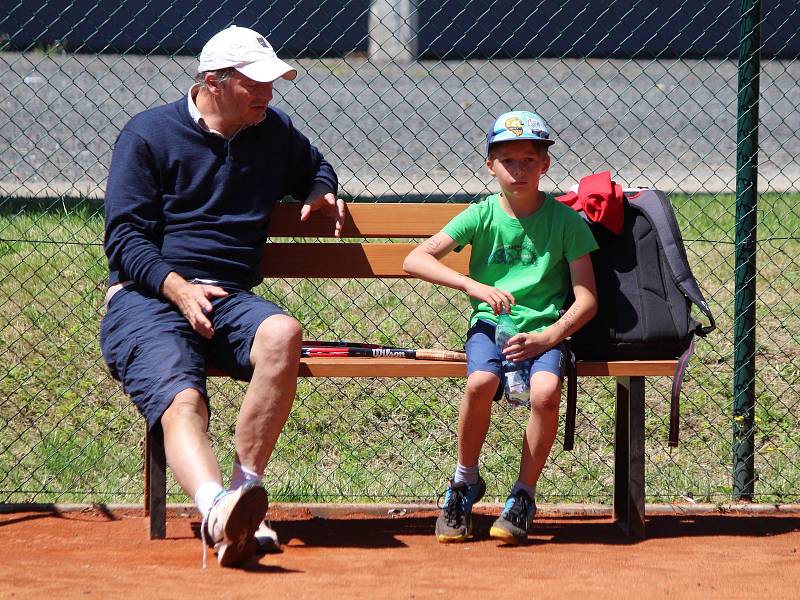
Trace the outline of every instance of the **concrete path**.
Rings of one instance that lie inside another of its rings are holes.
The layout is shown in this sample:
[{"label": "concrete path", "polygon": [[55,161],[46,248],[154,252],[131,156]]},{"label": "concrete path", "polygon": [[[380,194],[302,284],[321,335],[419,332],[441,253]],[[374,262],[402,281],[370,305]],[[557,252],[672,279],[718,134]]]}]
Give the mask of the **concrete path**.
[{"label": "concrete path", "polygon": [[[735,61],[532,60],[520,61],[425,61],[402,65],[375,65],[363,58],[294,61],[301,74],[295,82],[277,82],[274,105],[286,110],[338,169],[344,195],[424,199],[483,194],[492,188],[483,165],[484,131],[494,116],[510,108],[531,107],[544,115],[559,142],[551,148],[555,162],[543,187],[565,190],[584,174],[610,168],[614,179],[626,186],[654,185],[666,190],[722,192],[735,190],[736,102],[737,72]],[[177,99],[188,89],[196,62],[192,57],[64,55],[0,53],[0,194],[24,196],[82,195],[101,198],[116,134],[131,116],[146,108]],[[760,191],[799,190],[800,168],[795,153],[800,143],[800,62],[763,62],[760,141]]]}]

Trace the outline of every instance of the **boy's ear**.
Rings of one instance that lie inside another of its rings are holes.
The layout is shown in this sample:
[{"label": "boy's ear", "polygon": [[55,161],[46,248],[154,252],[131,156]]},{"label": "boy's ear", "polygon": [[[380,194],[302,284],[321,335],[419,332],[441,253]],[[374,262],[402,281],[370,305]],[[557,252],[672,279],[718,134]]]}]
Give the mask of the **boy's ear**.
[{"label": "boy's ear", "polygon": [[486,159],[486,164],[485,162],[488,171],[491,176],[494,177],[495,175],[495,171],[493,167],[493,159],[490,157]]},{"label": "boy's ear", "polygon": [[551,162],[551,158],[549,152],[545,151],[545,157],[543,162],[543,166],[541,174],[543,175],[546,174],[550,166]]}]

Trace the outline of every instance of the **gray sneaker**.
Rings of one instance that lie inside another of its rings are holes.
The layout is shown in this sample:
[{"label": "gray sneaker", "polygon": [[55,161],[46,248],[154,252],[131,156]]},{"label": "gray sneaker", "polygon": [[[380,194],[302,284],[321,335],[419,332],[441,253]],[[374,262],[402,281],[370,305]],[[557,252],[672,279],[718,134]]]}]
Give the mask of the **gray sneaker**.
[{"label": "gray sneaker", "polygon": [[268,494],[261,485],[254,483],[246,483],[238,489],[221,496],[212,507],[202,526],[204,535],[207,534],[209,542],[215,549],[220,566],[228,567],[240,565],[250,558],[255,550],[254,535],[262,522],[268,507]]},{"label": "gray sneaker", "polygon": [[486,490],[484,479],[480,478],[476,484],[471,485],[461,482],[457,484],[451,480],[448,488],[444,494],[444,503],[436,522],[435,531],[437,540],[442,543],[462,542],[472,536],[472,506],[482,498]]},{"label": "gray sneaker", "polygon": [[537,510],[535,502],[524,490],[520,490],[516,494],[509,496],[500,517],[494,522],[490,530],[490,536],[510,544],[518,545],[526,543],[528,536],[528,530]]}]

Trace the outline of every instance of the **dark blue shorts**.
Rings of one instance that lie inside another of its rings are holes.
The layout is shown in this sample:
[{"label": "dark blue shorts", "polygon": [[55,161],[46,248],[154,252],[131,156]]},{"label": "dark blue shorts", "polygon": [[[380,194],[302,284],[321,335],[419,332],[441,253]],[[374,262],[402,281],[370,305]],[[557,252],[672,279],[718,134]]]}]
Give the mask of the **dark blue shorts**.
[{"label": "dark blue shorts", "polygon": [[100,343],[102,354],[112,376],[121,381],[125,390],[152,428],[179,392],[191,388],[201,392],[208,402],[206,383],[207,365],[214,365],[237,379],[248,380],[251,376],[250,351],[259,325],[269,316],[285,313],[280,307],[250,292],[231,292],[228,296],[211,300],[214,309],[210,317],[216,332],[212,340],[207,340],[194,331],[191,326],[174,305],[133,285],[118,291],[111,299],[100,329]]},{"label": "dark blue shorts", "polygon": [[[476,324],[469,329],[465,346],[467,358],[467,376],[476,371],[483,371],[492,373],[502,380],[502,363],[503,357],[495,343],[495,324],[480,319]],[[563,379],[564,359],[564,346],[560,344],[533,358],[530,362],[529,379],[534,373],[542,371],[552,373]],[[499,386],[495,399],[499,399],[502,395],[502,386]]]}]

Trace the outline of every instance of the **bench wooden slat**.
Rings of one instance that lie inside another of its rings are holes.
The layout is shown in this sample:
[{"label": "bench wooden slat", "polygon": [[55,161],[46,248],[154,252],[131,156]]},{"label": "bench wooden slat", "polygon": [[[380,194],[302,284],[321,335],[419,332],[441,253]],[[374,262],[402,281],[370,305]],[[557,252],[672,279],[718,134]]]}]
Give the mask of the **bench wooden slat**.
[{"label": "bench wooden slat", "polygon": [[[416,243],[267,243],[263,252],[261,271],[265,277],[298,278],[405,278],[411,277],[402,269],[403,261],[410,251],[416,247]],[[469,258],[470,253],[468,248],[460,252],[452,252],[445,257],[443,263],[462,273],[468,272]]]},{"label": "bench wooden slat", "polygon": [[[412,377],[461,378],[466,376],[466,362],[418,360],[403,358],[320,357],[301,358],[299,377]],[[673,376],[677,364],[677,360],[650,360],[646,361],[578,361],[577,366],[577,376],[604,376],[627,377],[650,376]],[[212,366],[209,370],[209,376],[228,376]]]},{"label": "bench wooden slat", "polygon": [[[459,203],[438,204],[434,203],[424,204],[350,203],[347,207],[347,218],[341,237],[360,237],[419,238],[428,237],[437,233],[454,216],[466,208],[469,204]],[[303,223],[299,221],[301,203],[292,203],[276,204],[272,214],[269,231],[271,237],[333,237],[334,228],[332,220],[321,214],[313,213],[309,220]]]}]

